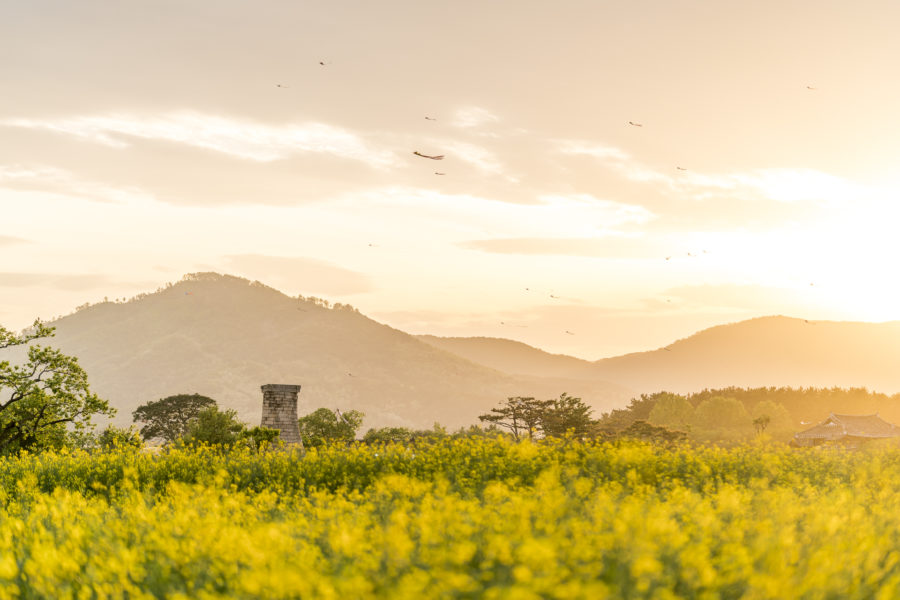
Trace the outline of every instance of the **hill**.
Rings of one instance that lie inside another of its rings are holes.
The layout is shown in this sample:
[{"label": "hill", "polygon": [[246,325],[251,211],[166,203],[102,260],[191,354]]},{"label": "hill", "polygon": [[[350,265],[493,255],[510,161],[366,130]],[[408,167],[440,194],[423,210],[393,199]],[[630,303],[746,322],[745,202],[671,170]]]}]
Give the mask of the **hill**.
[{"label": "hill", "polygon": [[706,388],[777,386],[808,387],[864,387],[887,393],[900,393],[900,322],[873,323],[816,321],[776,316],[757,318],[737,323],[713,327],[671,344],[665,348],[595,361],[591,371],[594,377],[609,380],[642,392],[665,390],[684,394]]},{"label": "hill", "polygon": [[659,349],[589,362],[568,356],[550,354],[522,343],[492,338],[439,338],[432,336],[418,336],[423,341],[478,363],[504,372],[608,381],[644,394],[664,390],[689,394],[707,388],[785,386],[796,387],[864,387],[886,393],[900,393],[900,322],[876,323],[813,321],[774,315],[713,327]]},{"label": "hill", "polygon": [[590,370],[593,363],[566,355],[549,353],[521,342],[500,338],[476,337],[441,337],[429,335],[418,335],[418,339],[435,347],[455,354],[476,363],[510,374],[521,374],[580,379],[594,377]]},{"label": "hill", "polygon": [[223,406],[236,409],[246,422],[259,423],[261,411],[260,385],[268,383],[294,383],[302,385],[299,402],[301,415],[321,406],[359,409],[368,415],[363,427],[391,425],[428,428],[436,421],[453,428],[477,422],[477,416],[511,395],[554,397],[563,392],[581,396],[599,412],[625,403],[633,392],[598,380],[577,381],[559,377],[511,376],[426,344],[412,336],[372,320],[347,305],[330,306],[316,299],[292,298],[262,284],[227,275],[210,273],[187,276],[179,283],[123,303],[106,302],[84,308],[53,323],[57,335],[49,344],[77,357],[88,372],[93,389],[119,410],[116,423],[131,423],[131,412],[142,403],[176,393],[200,393],[216,399]]}]

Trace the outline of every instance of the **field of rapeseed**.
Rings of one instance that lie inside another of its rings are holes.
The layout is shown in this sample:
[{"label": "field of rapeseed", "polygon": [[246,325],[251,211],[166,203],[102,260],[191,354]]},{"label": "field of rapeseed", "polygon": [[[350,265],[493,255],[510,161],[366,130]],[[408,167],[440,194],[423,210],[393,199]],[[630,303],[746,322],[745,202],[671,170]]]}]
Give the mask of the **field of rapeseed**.
[{"label": "field of rapeseed", "polygon": [[27,455],[0,461],[0,598],[666,598],[895,598],[900,596],[900,452],[886,448],[855,452],[798,450],[757,446],[726,449],[695,447],[668,448],[637,443],[585,443],[570,441],[516,444],[503,439],[456,439],[410,448],[399,445],[321,449],[307,454],[171,450],[155,456],[133,451]]}]

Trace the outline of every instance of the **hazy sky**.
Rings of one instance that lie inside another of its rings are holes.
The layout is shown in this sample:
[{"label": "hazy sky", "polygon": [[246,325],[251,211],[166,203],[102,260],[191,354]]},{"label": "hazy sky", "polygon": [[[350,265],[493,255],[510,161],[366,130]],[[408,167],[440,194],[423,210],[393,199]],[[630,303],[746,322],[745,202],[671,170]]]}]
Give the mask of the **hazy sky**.
[{"label": "hazy sky", "polygon": [[[215,270],[259,280],[283,291],[350,303],[369,316],[411,333],[500,336],[588,358],[659,347],[706,326],[767,314],[877,321],[900,318],[897,223],[900,216],[900,79],[894,75],[900,51],[900,4],[895,2],[685,1],[297,1],[167,0],[127,1],[0,2],[0,324],[13,328],[70,311],[79,304],[151,291],[190,272]],[[440,162],[418,157],[412,151],[447,156]]]}]

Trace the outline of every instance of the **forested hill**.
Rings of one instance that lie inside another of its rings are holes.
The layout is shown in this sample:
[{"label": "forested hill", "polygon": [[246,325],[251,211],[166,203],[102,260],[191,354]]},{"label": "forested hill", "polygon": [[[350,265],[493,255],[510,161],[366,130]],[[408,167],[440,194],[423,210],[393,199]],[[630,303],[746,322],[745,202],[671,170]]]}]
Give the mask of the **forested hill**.
[{"label": "forested hill", "polygon": [[119,410],[117,422],[130,423],[131,413],[138,405],[172,394],[197,392],[214,398],[225,407],[237,409],[243,420],[258,424],[261,411],[260,385],[268,383],[301,384],[300,414],[321,407],[357,409],[367,414],[364,427],[388,425],[429,428],[437,421],[451,428],[476,423],[478,416],[509,396],[523,395],[552,398],[563,392],[583,397],[598,412],[624,405],[634,392],[605,382],[505,374],[421,342],[412,336],[369,319],[347,305],[330,306],[314,298],[291,298],[272,288],[237,277],[208,273],[189,276],[179,283],[126,302],[107,302],[87,307],[52,323],[58,331],[49,343],[78,358],[88,372],[93,389]]}]

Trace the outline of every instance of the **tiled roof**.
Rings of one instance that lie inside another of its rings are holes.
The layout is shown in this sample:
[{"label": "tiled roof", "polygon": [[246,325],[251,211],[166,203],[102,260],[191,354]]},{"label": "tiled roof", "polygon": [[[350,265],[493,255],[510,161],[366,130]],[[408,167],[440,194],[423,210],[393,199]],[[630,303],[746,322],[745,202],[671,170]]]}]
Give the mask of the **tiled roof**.
[{"label": "tiled roof", "polygon": [[869,415],[839,415],[832,413],[826,420],[811,428],[796,434],[795,439],[822,439],[831,440],[850,437],[882,438],[900,436],[900,428],[881,419],[877,414]]}]

